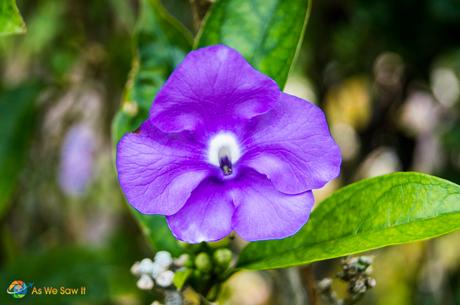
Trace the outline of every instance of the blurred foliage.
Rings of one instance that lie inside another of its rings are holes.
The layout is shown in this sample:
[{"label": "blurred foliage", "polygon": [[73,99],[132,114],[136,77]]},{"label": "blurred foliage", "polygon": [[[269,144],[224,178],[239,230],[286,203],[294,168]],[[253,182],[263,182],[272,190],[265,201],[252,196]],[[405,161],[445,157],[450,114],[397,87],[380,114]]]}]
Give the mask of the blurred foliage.
[{"label": "blurred foliage", "polygon": [[[137,294],[135,283],[126,276],[126,266],[114,260],[114,256],[102,251],[94,251],[82,248],[63,248],[59,249],[50,249],[43,253],[35,253],[31,255],[18,257],[4,269],[2,269],[2,278],[0,285],[7,287],[13,279],[28,279],[38,288],[49,287],[79,288],[86,287],[86,295],[79,294],[70,296],[63,295],[47,296],[44,291],[41,295],[33,296],[35,302],[42,304],[72,304],[84,302],[91,304],[105,304],[109,295],[116,298],[121,294],[127,296]],[[13,304],[18,301],[2,293],[2,304]]]},{"label": "blurred foliage", "polygon": [[26,32],[26,27],[18,10],[16,5],[15,0],[3,0],[0,4],[0,36],[4,35],[22,33]]},{"label": "blurred foliage", "polygon": [[38,103],[37,99],[41,88],[39,84],[34,83],[24,84],[15,88],[0,92],[0,166],[1,170],[0,183],[0,217],[7,208],[7,204],[11,202],[11,196],[15,189],[16,183],[23,165],[37,125]]}]

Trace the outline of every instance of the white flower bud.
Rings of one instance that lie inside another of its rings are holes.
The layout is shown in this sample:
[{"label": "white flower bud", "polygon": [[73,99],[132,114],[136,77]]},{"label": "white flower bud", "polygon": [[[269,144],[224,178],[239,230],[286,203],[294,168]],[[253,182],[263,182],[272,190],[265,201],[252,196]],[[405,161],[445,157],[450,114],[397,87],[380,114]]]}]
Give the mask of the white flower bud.
[{"label": "white flower bud", "polygon": [[174,262],[175,265],[181,267],[186,265],[190,260],[190,255],[186,254],[183,254],[178,257],[180,258],[175,259]]},{"label": "white flower bud", "polygon": [[171,271],[171,270],[167,270],[161,273],[160,273],[156,279],[157,284],[162,287],[166,287],[170,286],[173,282],[174,276],[174,272]]},{"label": "white flower bud", "polygon": [[330,289],[332,285],[332,279],[328,278],[325,278],[319,282],[318,285],[319,290],[321,290],[321,291]]},{"label": "white flower bud", "polygon": [[155,261],[152,266],[151,273],[152,277],[155,279],[163,272],[167,270],[167,268],[159,264]]},{"label": "white flower bud", "polygon": [[149,276],[145,274],[143,274],[139,279],[137,282],[137,287],[140,289],[145,290],[149,290],[153,288],[154,284],[153,279]]},{"label": "white flower bud", "polygon": [[166,269],[171,265],[173,261],[172,257],[170,253],[166,251],[160,251],[156,253],[154,260],[155,262]]},{"label": "white flower bud", "polygon": [[153,268],[153,262],[151,259],[147,258],[146,258],[142,260],[139,265],[139,273],[142,274],[148,274],[152,272]]},{"label": "white flower bud", "polygon": [[366,281],[366,285],[370,288],[374,288],[376,285],[376,280],[373,278],[368,278]]},{"label": "white flower bud", "polygon": [[373,257],[371,256],[361,256],[358,258],[360,263],[367,265],[371,265],[373,262]]},{"label": "white flower bud", "polygon": [[139,276],[140,274],[140,264],[139,262],[135,262],[132,266],[130,270],[133,275]]}]

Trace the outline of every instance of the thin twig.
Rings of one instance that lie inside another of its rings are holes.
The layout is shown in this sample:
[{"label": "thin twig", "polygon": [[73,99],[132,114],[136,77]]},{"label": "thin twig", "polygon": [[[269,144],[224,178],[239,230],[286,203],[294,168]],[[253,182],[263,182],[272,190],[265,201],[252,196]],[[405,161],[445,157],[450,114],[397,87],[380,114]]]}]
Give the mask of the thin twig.
[{"label": "thin twig", "polygon": [[216,303],[211,302],[204,297],[205,296],[200,295],[200,305],[213,305]]}]

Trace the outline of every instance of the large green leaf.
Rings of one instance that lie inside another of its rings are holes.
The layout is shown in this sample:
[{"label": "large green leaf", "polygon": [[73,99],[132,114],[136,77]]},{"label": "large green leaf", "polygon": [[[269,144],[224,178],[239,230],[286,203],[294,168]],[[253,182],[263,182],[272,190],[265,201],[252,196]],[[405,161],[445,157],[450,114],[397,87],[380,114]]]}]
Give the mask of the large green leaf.
[{"label": "large green leaf", "polygon": [[460,186],[442,179],[419,173],[395,173],[361,181],[339,190],[323,202],[314,210],[308,223],[302,230],[292,237],[286,239],[251,243],[242,252],[237,266],[244,268],[257,269],[266,269],[298,265],[347,255],[387,246],[427,239],[451,232],[460,228]]},{"label": "large green leaf", "polygon": [[[125,133],[133,131],[147,118],[149,109],[156,94],[177,64],[181,62],[187,52],[191,49],[192,39],[189,33],[175,20],[167,13],[158,0],[142,0],[139,20],[137,24],[135,35],[135,53],[132,70],[127,84],[121,109],[115,116],[112,127],[112,134],[115,145]],[[168,250],[177,255],[180,250],[176,240],[169,230],[163,217],[151,215],[143,215],[132,208],[133,214],[139,222],[143,230],[154,249],[159,250]]]},{"label": "large green leaf", "polygon": [[255,68],[271,77],[283,88],[296,53],[300,45],[309,14],[311,0],[219,0],[213,6],[205,19],[204,24],[197,38],[196,46],[201,47],[216,44],[225,44],[238,50]]},{"label": "large green leaf", "polygon": [[24,22],[22,18],[16,5],[15,0],[0,0],[0,35],[17,34],[26,32],[26,27]]},{"label": "large green leaf", "polygon": [[6,209],[9,203],[23,164],[27,155],[29,145],[34,134],[37,115],[37,99],[41,86],[37,84],[24,84],[12,89],[4,90],[0,95],[0,217]]}]

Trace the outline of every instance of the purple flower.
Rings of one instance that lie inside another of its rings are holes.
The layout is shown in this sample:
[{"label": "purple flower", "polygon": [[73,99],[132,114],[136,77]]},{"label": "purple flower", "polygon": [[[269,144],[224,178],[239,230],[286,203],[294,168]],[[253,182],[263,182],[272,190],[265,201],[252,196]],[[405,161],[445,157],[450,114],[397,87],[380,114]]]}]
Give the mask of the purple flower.
[{"label": "purple flower", "polygon": [[313,104],[281,92],[273,80],[253,69],[237,51],[222,45],[216,45],[191,52],[172,74],[156,97],[148,118],[135,133],[126,134],[117,145],[117,166],[120,185],[130,204],[142,213],[166,215],[170,229],[178,239],[191,243],[220,240],[234,230],[243,238],[250,241],[283,238],[296,233],[307,221],[314,202],[311,190],[322,186],[338,175],[341,161],[340,150],[330,135],[324,113]]}]

